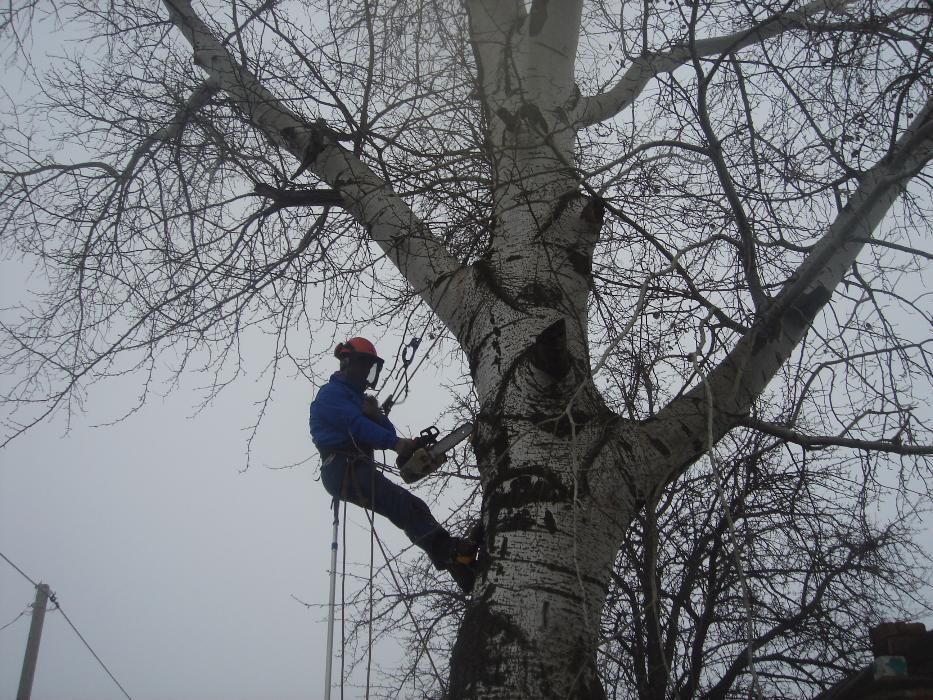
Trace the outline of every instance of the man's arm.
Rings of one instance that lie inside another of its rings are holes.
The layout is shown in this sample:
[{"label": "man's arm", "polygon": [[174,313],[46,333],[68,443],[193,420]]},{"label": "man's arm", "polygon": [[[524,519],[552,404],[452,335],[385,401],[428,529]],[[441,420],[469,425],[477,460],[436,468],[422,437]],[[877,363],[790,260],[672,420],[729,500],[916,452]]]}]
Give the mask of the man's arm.
[{"label": "man's arm", "polygon": [[329,447],[336,443],[345,445],[349,438],[359,444],[378,449],[395,449],[399,440],[393,427],[379,424],[365,416],[359,403],[344,390],[332,384],[322,387],[311,406],[310,422],[312,435],[317,442]]},{"label": "man's arm", "polygon": [[[376,398],[370,395],[365,395],[363,400],[362,409],[364,416],[394,433],[395,427],[380,407]],[[392,449],[400,455],[404,457],[409,455],[415,451],[415,441],[408,438],[399,438],[396,444]]]}]

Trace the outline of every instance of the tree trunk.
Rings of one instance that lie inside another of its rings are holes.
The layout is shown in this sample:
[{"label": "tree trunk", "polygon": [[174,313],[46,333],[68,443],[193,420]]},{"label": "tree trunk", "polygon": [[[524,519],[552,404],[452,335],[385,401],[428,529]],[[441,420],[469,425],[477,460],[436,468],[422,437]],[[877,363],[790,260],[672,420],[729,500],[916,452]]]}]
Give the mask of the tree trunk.
[{"label": "tree trunk", "polygon": [[450,698],[602,698],[606,696],[596,676],[596,648],[600,615],[604,602],[612,563],[635,502],[619,490],[607,492],[598,476],[610,468],[602,439],[617,421],[591,395],[587,401],[577,400],[572,417],[565,415],[557,420],[543,419],[527,396],[527,416],[502,413],[483,416],[477,451],[484,466],[484,521],[486,529],[485,549],[480,561],[482,573],[453,651]]},{"label": "tree trunk", "polygon": [[[481,404],[475,450],[482,478],[485,545],[479,564],[481,572],[452,655],[449,694],[450,698],[605,698],[595,670],[598,627],[614,559],[640,497],[642,480],[634,478],[638,449],[631,427],[610,411],[593,385],[585,329],[587,271],[574,264],[574,253],[594,241],[601,223],[597,205],[575,193],[561,201],[548,201],[547,226],[522,221],[515,206],[506,218],[518,233],[506,237],[508,254],[499,248],[473,270],[491,292],[474,306],[476,312],[461,339],[468,353]],[[521,246],[522,230],[552,252],[547,266],[532,254],[530,240]]]}]

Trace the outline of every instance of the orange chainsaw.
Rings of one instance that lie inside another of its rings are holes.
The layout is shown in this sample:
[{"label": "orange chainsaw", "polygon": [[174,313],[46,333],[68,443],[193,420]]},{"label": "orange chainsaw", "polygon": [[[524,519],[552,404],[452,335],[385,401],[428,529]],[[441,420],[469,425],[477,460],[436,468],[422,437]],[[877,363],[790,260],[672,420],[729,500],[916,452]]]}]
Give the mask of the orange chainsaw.
[{"label": "orange chainsaw", "polygon": [[438,439],[439,431],[434,425],[421,431],[420,435],[414,439],[417,446],[413,454],[400,467],[401,476],[406,483],[412,483],[436,471],[446,459],[445,453],[468,437],[473,432],[474,426],[469,420],[442,438]]}]

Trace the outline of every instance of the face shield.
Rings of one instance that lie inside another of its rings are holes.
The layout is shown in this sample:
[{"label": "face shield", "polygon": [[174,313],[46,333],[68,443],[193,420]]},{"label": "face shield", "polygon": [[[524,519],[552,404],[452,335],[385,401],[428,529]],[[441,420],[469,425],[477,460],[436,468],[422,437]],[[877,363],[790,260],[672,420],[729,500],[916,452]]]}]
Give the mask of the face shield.
[{"label": "face shield", "polygon": [[353,352],[344,356],[343,361],[348,363],[348,366],[352,366],[354,374],[358,377],[365,373],[365,383],[367,388],[375,388],[379,380],[380,374],[385,360],[366,353]]},{"label": "face shield", "polygon": [[[377,357],[370,366],[366,381],[368,387],[373,389],[377,386],[384,361]],[[370,359],[371,355],[366,357]]]}]

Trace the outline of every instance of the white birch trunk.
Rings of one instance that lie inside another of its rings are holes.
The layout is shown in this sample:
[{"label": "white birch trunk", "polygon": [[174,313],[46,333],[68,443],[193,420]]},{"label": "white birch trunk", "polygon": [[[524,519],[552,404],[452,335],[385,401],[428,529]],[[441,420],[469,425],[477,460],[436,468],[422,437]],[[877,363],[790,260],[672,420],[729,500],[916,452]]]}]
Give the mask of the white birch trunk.
[{"label": "white birch trunk", "polygon": [[[607,408],[592,385],[582,319],[570,312],[574,301],[555,295],[555,306],[542,306],[521,295],[506,302],[493,294],[477,313],[468,338],[474,380],[480,392],[481,410],[475,449],[483,481],[486,555],[481,558],[481,574],[454,651],[449,698],[604,698],[595,669],[598,624],[614,559],[645,484],[636,433]],[[579,236],[583,230],[599,228],[591,209],[577,203],[562,209],[553,236]],[[540,284],[543,299],[554,292],[529,263],[511,268],[508,285]],[[586,289],[569,264],[561,273],[567,289]]]}]

